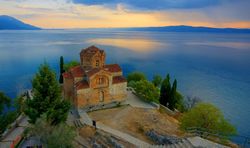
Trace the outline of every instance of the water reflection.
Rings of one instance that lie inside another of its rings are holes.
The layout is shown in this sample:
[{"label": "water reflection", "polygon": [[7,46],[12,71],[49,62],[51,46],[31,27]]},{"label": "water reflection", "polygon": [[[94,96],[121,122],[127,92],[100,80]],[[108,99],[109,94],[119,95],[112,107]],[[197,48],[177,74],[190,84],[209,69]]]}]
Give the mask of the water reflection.
[{"label": "water reflection", "polygon": [[122,38],[116,39],[118,38],[100,38],[96,39],[91,39],[86,41],[87,43],[94,44],[105,45],[110,46],[114,46],[122,48],[124,48],[137,52],[149,52],[154,51],[161,48],[166,48],[167,46],[167,44],[164,44],[153,40],[147,39],[126,39]]}]

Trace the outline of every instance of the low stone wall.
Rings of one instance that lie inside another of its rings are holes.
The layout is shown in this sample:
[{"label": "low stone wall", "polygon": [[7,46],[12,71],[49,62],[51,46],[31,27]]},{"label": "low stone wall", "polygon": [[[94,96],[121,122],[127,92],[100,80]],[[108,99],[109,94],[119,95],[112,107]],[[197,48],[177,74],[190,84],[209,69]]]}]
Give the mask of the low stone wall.
[{"label": "low stone wall", "polygon": [[162,135],[158,133],[153,130],[149,130],[151,131],[146,132],[146,135],[155,142],[160,145],[174,144],[175,143],[181,142],[181,139],[179,138],[168,135]]},{"label": "low stone wall", "polygon": [[163,111],[168,114],[172,116],[174,116],[178,113],[175,111],[173,111],[166,107],[160,104],[158,105],[160,105],[159,110]]},{"label": "low stone wall", "polygon": [[11,124],[10,123],[9,128],[7,128],[1,136],[0,139],[1,140],[7,137],[8,135],[9,134],[16,128],[19,123],[23,120],[25,116],[22,114],[20,115],[19,115],[15,121]]},{"label": "low stone wall", "polygon": [[87,106],[86,106],[82,108],[79,108],[84,111],[89,112],[97,110],[110,108],[121,105],[124,101],[114,101],[112,102],[107,104],[103,104],[101,103],[97,105]]},{"label": "low stone wall", "polygon": [[159,110],[160,108],[160,104],[154,102],[150,102],[150,104],[154,107]]}]

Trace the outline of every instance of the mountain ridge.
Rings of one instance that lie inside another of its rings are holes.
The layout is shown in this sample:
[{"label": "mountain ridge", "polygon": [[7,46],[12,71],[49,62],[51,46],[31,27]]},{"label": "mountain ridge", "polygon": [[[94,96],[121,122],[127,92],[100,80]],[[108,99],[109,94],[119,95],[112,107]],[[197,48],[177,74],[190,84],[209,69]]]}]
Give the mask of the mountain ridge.
[{"label": "mountain ridge", "polygon": [[40,30],[41,28],[25,23],[13,17],[6,15],[0,15],[0,30]]},{"label": "mountain ridge", "polygon": [[153,27],[139,27],[123,28],[124,30],[131,31],[146,31],[163,32],[206,32],[223,33],[250,33],[250,28],[216,28],[210,27],[198,26],[200,27],[193,26],[180,25],[176,26],[171,26]]}]

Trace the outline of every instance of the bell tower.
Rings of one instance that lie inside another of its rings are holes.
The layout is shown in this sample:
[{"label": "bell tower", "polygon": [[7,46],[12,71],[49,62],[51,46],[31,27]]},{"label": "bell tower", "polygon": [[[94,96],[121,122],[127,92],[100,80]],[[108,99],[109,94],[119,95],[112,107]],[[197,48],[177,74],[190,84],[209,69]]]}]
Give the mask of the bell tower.
[{"label": "bell tower", "polygon": [[91,46],[87,48],[82,50],[80,53],[81,66],[85,69],[100,68],[102,68],[105,64],[105,60],[106,56],[104,50],[100,50],[100,49],[94,46]]}]

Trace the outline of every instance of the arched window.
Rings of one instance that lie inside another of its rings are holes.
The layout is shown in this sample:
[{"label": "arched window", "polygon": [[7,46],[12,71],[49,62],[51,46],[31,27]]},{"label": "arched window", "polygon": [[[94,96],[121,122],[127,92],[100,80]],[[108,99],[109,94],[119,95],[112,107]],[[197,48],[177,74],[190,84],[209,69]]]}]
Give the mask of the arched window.
[{"label": "arched window", "polygon": [[104,82],[104,78],[102,77],[101,76],[98,80],[98,84],[103,84]]}]

